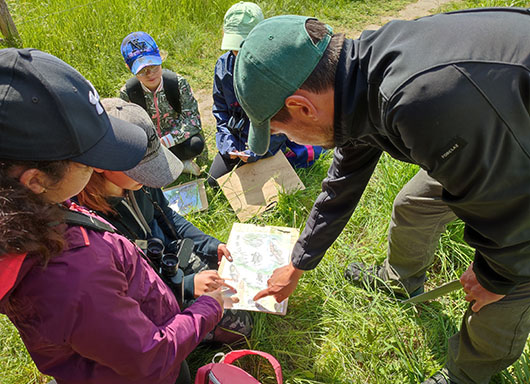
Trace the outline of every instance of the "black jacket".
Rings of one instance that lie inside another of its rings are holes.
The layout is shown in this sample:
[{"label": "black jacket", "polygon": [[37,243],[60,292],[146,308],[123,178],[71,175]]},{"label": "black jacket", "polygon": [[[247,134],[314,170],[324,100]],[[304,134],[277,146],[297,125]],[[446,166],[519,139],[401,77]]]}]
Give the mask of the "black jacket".
[{"label": "black jacket", "polygon": [[336,73],[335,94],[335,138],[337,146],[333,161],[305,228],[293,251],[293,266],[305,270],[314,268],[349,220],[368,182],[382,152],[386,151],[394,158],[419,165],[444,186],[443,199],[466,225],[465,240],[476,249],[474,270],[481,285],[494,293],[508,294],[520,283],[530,280],[530,11],[498,8],[472,10],[431,16],[412,21],[393,21],[375,32],[364,32],[359,39],[345,41]]}]

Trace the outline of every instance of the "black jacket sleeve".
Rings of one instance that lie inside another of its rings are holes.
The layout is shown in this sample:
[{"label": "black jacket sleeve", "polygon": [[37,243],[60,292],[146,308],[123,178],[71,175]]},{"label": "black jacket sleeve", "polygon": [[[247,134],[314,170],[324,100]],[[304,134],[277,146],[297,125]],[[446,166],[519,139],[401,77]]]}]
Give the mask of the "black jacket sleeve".
[{"label": "black jacket sleeve", "polygon": [[308,270],[316,267],[324,255],[326,251],[336,239],[344,228],[355,209],[381,155],[381,150],[365,144],[355,143],[350,143],[335,149],[333,161],[327,176],[322,185],[322,191],[315,202],[305,227],[293,250],[292,261],[295,267],[304,270]]}]

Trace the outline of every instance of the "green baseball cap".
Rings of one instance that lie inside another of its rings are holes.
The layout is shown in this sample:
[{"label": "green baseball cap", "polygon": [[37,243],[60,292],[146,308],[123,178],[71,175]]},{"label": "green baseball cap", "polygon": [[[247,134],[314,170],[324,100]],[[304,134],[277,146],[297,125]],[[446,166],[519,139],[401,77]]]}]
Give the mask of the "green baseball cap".
[{"label": "green baseball cap", "polygon": [[322,57],[331,39],[332,29],[328,26],[328,34],[315,45],[305,28],[306,21],[314,18],[302,16],[287,15],[269,18],[256,26],[244,41],[237,56],[234,73],[234,86],[237,99],[250,119],[249,146],[252,151],[259,155],[265,154],[268,150],[270,138],[270,120],[283,106],[286,98],[294,93],[310,75]]},{"label": "green baseball cap", "polygon": [[224,17],[223,29],[224,33],[222,42],[221,49],[226,50],[239,50],[241,43],[255,26],[264,19],[264,17],[261,9],[257,4],[250,2],[244,2],[242,1],[229,8]]}]

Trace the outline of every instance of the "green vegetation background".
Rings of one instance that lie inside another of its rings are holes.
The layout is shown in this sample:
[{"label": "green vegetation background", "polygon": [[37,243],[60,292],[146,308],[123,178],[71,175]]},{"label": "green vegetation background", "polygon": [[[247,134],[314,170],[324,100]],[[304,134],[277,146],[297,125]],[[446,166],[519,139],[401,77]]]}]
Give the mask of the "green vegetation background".
[{"label": "green vegetation background", "polygon": [[[342,276],[343,269],[354,260],[380,264],[386,255],[386,233],[393,200],[398,191],[416,173],[417,167],[397,162],[384,155],[355,213],[342,234],[316,269],[304,275],[297,290],[290,298],[288,314],[284,317],[255,313],[255,330],[246,347],[270,352],[281,361],[286,383],[308,384],[327,383],[419,383],[443,365],[447,347],[447,338],[456,332],[466,305],[461,292],[456,292],[429,304],[416,307],[404,306],[393,298],[375,291],[364,291],[348,285]],[[185,76],[195,90],[210,94],[214,63],[220,54],[223,14],[236,0],[7,0],[8,5],[25,47],[33,47],[52,53],[72,65],[94,84],[102,97],[117,96],[117,91],[129,76],[119,51],[121,40],[130,32],[140,30],[148,32],[169,55],[164,66]],[[258,0],[266,17],[282,14],[302,14],[315,16],[352,38],[368,24],[378,24],[382,16],[395,15],[412,0]],[[276,209],[251,222],[262,224],[289,226],[302,229],[330,162],[328,156],[309,169],[297,171],[308,189],[289,195],[282,195]],[[4,316],[0,316],[0,384],[45,383],[49,380],[38,372],[14,328]],[[456,222],[451,224],[441,240],[435,263],[429,272],[428,289],[461,275],[470,263],[473,251],[462,241],[462,223]],[[191,216],[190,220],[206,232],[226,242],[232,223],[238,220],[221,194],[208,190],[209,208],[207,212]],[[493,379],[494,383],[530,383],[529,358],[526,352],[516,364]],[[456,2],[431,12],[436,12],[475,7],[502,6],[530,6],[528,1],[487,1],[472,0]],[[192,368],[208,363],[215,352],[229,350],[200,347],[189,358]],[[200,160],[204,170],[208,169],[215,152],[215,126],[207,124],[204,129],[210,151]],[[265,383],[271,383],[271,371],[257,360],[247,359],[242,363]]]}]

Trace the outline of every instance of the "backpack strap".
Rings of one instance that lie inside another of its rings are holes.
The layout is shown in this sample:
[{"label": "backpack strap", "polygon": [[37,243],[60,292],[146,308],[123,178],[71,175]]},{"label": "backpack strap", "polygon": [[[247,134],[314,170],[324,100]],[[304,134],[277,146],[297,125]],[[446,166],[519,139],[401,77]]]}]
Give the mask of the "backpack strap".
[{"label": "backpack strap", "polygon": [[180,91],[178,79],[177,74],[171,71],[164,69],[162,74],[163,80],[163,85],[166,96],[169,103],[174,110],[180,115],[182,111],[180,96]]},{"label": "backpack strap", "polygon": [[130,101],[135,104],[139,105],[145,110],[147,110],[147,106],[145,98],[145,95],[140,82],[136,77],[132,77],[127,81],[125,86],[127,95],[128,95]]},{"label": "backpack strap", "polygon": [[251,350],[243,349],[245,350],[234,350],[226,354],[222,362],[228,364],[230,364],[242,357],[248,355],[257,355],[267,359],[274,369],[276,375],[276,379],[278,384],[283,384],[283,378],[280,363],[276,359],[276,358],[269,354],[261,351]]},{"label": "backpack strap", "polygon": [[93,230],[100,232],[105,232],[116,233],[115,229],[110,225],[101,221],[94,217],[83,214],[83,213],[71,210],[65,210],[64,215],[64,219],[67,224],[72,225],[84,227]]}]

